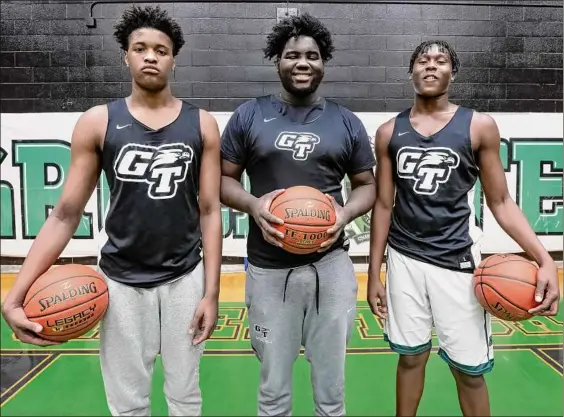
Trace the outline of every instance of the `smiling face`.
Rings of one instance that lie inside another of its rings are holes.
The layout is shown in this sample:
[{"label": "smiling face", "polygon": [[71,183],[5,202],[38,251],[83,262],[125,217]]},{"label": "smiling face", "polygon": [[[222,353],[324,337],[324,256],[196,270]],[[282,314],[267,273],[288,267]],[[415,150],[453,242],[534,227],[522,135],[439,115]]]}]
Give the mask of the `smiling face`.
[{"label": "smiling face", "polygon": [[281,82],[285,90],[289,93],[298,98],[303,98],[315,93],[324,76],[324,66],[319,48],[316,42],[313,38],[305,36],[301,36],[297,38],[292,38],[288,40],[277,64]]},{"label": "smiling face", "polygon": [[436,44],[432,44],[428,49],[422,51],[420,55],[414,60],[412,71],[412,80],[416,93],[421,96],[428,97],[436,97],[442,95],[447,92],[450,85],[453,79],[452,64],[449,54]]},{"label": "smiling face", "polygon": [[149,91],[159,91],[167,87],[169,75],[174,66],[173,47],[172,40],[164,33],[158,30],[150,28],[141,28],[131,33],[129,40],[129,45],[125,60],[126,64],[130,67],[130,71],[133,78],[137,85]]}]

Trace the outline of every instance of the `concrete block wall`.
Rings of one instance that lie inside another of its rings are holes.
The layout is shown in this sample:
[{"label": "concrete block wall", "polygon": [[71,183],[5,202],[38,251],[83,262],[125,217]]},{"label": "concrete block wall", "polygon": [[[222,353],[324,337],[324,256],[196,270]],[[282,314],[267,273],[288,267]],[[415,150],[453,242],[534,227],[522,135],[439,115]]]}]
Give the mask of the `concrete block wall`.
[{"label": "concrete block wall", "polygon": [[[327,66],[322,93],[360,112],[400,111],[411,104],[413,94],[407,71],[411,52],[420,41],[433,38],[449,40],[460,54],[462,69],[450,95],[453,101],[484,111],[499,112],[563,112],[563,44],[562,7],[453,6],[393,4],[289,4],[301,13],[308,11],[323,20],[332,32],[337,50]],[[88,16],[90,2],[64,1],[36,2],[18,1],[2,1],[0,51],[1,112],[18,112],[83,111],[92,106],[129,94],[131,89],[129,75],[117,44],[112,37],[113,25],[127,4],[100,4],[94,7],[97,28],[87,28],[84,18]],[[286,8],[286,3],[172,3],[161,3],[178,21],[184,31],[186,44],[178,56],[173,88],[176,95],[211,111],[232,111],[245,100],[262,94],[280,91],[273,63],[263,57],[262,49],[267,35],[276,22],[277,8]]]}]

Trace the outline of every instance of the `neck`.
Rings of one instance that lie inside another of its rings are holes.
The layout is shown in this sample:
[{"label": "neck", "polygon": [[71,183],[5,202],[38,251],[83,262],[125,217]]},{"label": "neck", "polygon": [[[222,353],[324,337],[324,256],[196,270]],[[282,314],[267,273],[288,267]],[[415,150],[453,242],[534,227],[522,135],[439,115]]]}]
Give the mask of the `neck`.
[{"label": "neck", "polygon": [[445,93],[437,97],[427,97],[416,95],[415,99],[415,103],[412,112],[415,113],[438,113],[445,112],[449,109],[451,104],[448,99],[448,95],[449,94]]},{"label": "neck", "polygon": [[151,108],[159,108],[167,106],[173,102],[174,98],[171,92],[171,89],[169,83],[164,89],[154,92],[143,89],[133,82],[132,87],[132,92],[130,96],[130,102],[135,106]]},{"label": "neck", "polygon": [[307,106],[312,104],[316,102],[319,98],[317,91],[304,97],[297,97],[293,95],[284,89],[282,89],[280,96],[285,101],[295,106]]}]

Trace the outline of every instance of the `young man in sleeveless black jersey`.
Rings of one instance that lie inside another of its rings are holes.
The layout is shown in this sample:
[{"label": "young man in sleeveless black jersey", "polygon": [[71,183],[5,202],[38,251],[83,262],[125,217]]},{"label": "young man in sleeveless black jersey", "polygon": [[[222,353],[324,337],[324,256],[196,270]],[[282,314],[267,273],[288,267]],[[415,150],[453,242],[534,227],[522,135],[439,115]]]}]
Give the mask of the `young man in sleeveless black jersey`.
[{"label": "young man in sleeveless black jersey", "polygon": [[110,412],[114,415],[149,415],[152,374],[157,354],[161,353],[165,376],[164,390],[170,415],[200,415],[199,364],[204,342],[213,330],[217,317],[222,240],[220,205],[220,137],[216,121],[210,114],[172,96],[169,80],[175,65],[175,57],[184,43],[181,28],[160,8],[135,8],[125,12],[115,31],[115,37],[125,53],[124,59],[132,74],[132,92],[130,96],[87,110],[77,121],[71,140],[71,162],[62,196],[39,233],[3,306],[3,315],[21,342],[43,345],[51,344],[39,337],[40,326],[28,321],[22,309],[22,302],[29,286],[56,261],[71,238],[102,171],[106,174],[110,192],[109,209],[105,222],[106,241],[101,250],[99,265],[109,287],[109,307],[101,324],[101,366]]},{"label": "young man in sleeveless black jersey", "polygon": [[[509,195],[505,174],[500,158],[500,136],[496,123],[491,117],[449,102],[448,89],[459,69],[459,61],[455,52],[445,41],[423,42],[413,53],[409,67],[415,92],[415,105],[385,123],[376,131],[377,177],[377,197],[373,212],[368,288],[368,301],[374,313],[385,320],[385,335],[392,349],[400,355],[397,371],[397,416],[415,415],[422,395],[426,365],[431,347],[431,332],[434,323],[438,338],[439,354],[448,364],[455,378],[461,408],[464,415],[485,416],[490,414],[488,391],[483,375],[492,370],[494,364],[490,316],[476,300],[471,283],[473,270],[480,262],[480,231],[476,225],[473,209],[475,181],[480,178],[488,206],[503,230],[521,246],[539,264],[537,298],[542,304],[530,312],[542,315],[556,315],[559,293],[556,264],[539,241],[519,208]],[[379,279],[386,243],[388,247],[387,262],[387,279],[385,289]]]},{"label": "young man in sleeveless black jersey", "polygon": [[[247,244],[248,266],[246,286],[246,301],[248,308],[251,343],[261,364],[260,390],[258,396],[258,415],[290,415],[292,402],[292,369],[303,343],[307,360],[311,363],[315,410],[318,415],[341,415],[345,412],[343,392],[344,371],[346,348],[355,315],[357,284],[353,266],[347,252],[348,244],[343,233],[344,226],[355,218],[369,211],[375,199],[373,170],[374,158],[369,138],[360,120],[349,110],[320,96],[317,90],[324,74],[324,64],[332,57],[333,45],[331,35],[321,22],[307,14],[289,18],[276,25],[266,41],[265,56],[274,60],[281,83],[281,93],[257,98],[242,104],[233,114],[222,136],[222,202],[228,206],[249,214],[250,228]],[[320,252],[309,255],[294,255],[282,249],[272,224],[282,222],[268,213],[271,200],[285,189],[297,185],[312,186],[331,196],[337,215],[337,222]],[[352,184],[352,192],[344,207],[340,184],[346,173]],[[244,169],[250,178],[251,193],[244,190],[240,182]]]}]

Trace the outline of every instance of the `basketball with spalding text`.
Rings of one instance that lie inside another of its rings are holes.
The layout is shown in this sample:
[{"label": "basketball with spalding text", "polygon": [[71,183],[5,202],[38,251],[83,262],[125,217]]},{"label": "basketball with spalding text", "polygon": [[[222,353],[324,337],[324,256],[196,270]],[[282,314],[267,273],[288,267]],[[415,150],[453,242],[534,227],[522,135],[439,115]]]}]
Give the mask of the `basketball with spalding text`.
[{"label": "basketball with spalding text", "polygon": [[65,342],[80,337],[95,327],[102,318],[108,307],[109,297],[108,289],[103,277],[90,266],[76,264],[69,264],[55,267],[42,274],[31,286],[26,294],[23,305],[24,312],[30,321],[40,324],[43,328],[39,335],[44,339],[57,342]]},{"label": "basketball with spalding text", "polygon": [[336,214],[331,200],[322,192],[312,187],[306,186],[295,186],[287,189],[276,197],[271,203],[270,212],[284,221],[284,225],[274,225],[275,228],[284,234],[284,238],[279,239],[286,251],[295,254],[309,254],[319,250],[322,243],[328,239],[327,231],[336,223]]}]

